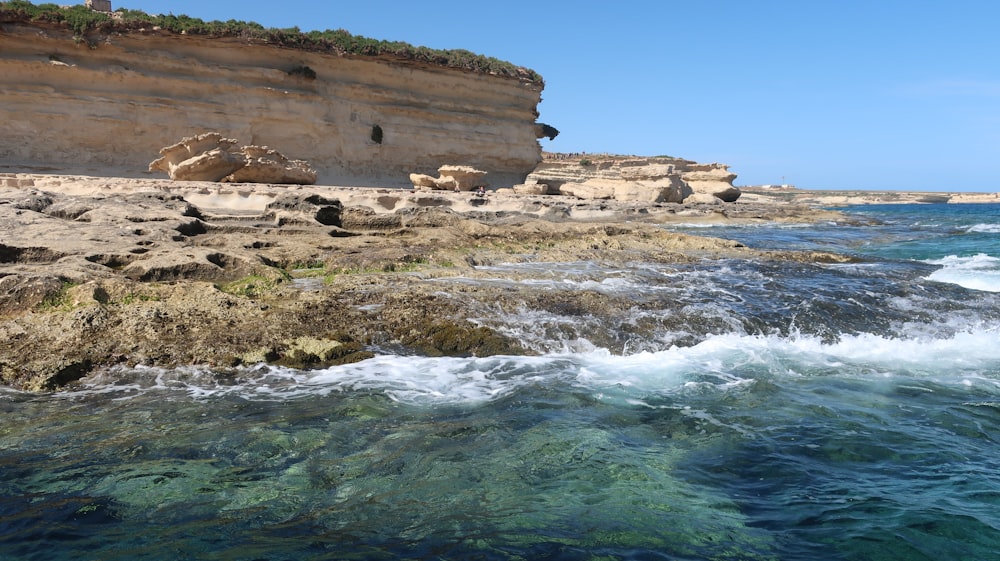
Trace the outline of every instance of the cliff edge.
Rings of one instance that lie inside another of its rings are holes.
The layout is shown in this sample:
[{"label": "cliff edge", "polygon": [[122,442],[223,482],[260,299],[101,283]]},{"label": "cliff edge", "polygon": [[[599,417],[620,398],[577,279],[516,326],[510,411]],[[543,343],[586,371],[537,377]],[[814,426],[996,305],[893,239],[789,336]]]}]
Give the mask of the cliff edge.
[{"label": "cliff edge", "polygon": [[431,65],[390,56],[361,56],[290,48],[232,37],[214,37],[174,33],[155,28],[115,32],[92,31],[82,38],[65,25],[30,22],[0,22],[0,123],[0,172],[52,172],[131,177],[147,175],[146,167],[162,147],[207,130],[216,130],[243,143],[270,146],[295,159],[307,160],[318,172],[318,181],[326,185],[407,186],[410,172],[431,173],[443,164],[468,165],[488,172],[491,185],[506,186],[522,182],[541,159],[536,120],[542,82]]}]

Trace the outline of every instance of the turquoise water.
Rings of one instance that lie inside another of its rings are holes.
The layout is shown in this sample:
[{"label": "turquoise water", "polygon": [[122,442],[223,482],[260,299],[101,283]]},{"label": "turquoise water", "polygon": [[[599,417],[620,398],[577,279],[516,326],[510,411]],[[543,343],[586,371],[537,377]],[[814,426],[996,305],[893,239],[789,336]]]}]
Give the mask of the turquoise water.
[{"label": "turquoise water", "polygon": [[[0,557],[13,560],[118,559],[300,560],[325,559],[479,559],[860,560],[991,559],[1000,548],[1000,289],[994,260],[1000,257],[1000,206],[908,205],[853,208],[858,220],[818,225],[698,229],[758,247],[818,248],[857,255],[860,262],[843,265],[780,264],[733,260],[678,266],[642,264],[613,268],[597,263],[523,265],[532,285],[546,290],[613,295],[629,302],[627,313],[588,317],[550,310],[527,310],[473,319],[519,335],[540,356],[457,359],[381,354],[370,361],[315,372],[262,368],[222,374],[196,368],[115,370],[93,378],[83,391],[42,395],[0,391]],[[494,280],[456,279],[438,282],[442,291],[472,282],[506,283],[500,270]]]}]

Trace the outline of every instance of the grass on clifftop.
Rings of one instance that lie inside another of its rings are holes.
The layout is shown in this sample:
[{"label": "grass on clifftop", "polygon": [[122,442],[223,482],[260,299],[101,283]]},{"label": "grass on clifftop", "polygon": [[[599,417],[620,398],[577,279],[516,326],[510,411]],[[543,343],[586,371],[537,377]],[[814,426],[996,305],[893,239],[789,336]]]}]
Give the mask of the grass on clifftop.
[{"label": "grass on clifftop", "polygon": [[343,29],[303,32],[297,27],[284,29],[266,28],[257,23],[233,20],[208,22],[184,15],[152,15],[136,10],[121,8],[110,14],[94,11],[82,5],[63,7],[53,3],[34,4],[25,0],[0,1],[0,23],[45,23],[62,25],[70,29],[80,38],[92,32],[107,33],[124,33],[157,27],[170,32],[213,37],[237,37],[249,41],[313,51],[366,56],[389,56],[411,61],[523,80],[540,86],[544,85],[542,77],[533,70],[494,58],[476,54],[466,50],[440,50],[410,45],[404,42],[379,40],[353,35]]}]

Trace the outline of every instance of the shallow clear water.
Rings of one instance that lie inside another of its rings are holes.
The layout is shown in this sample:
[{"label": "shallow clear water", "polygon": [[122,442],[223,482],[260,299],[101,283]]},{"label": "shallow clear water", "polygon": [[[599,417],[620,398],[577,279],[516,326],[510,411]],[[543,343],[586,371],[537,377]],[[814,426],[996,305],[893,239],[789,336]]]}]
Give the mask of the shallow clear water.
[{"label": "shallow clear water", "polygon": [[[642,264],[612,268],[597,263],[525,265],[531,285],[572,295],[601,294],[627,301],[627,314],[581,317],[564,310],[510,310],[477,320],[519,335],[541,356],[464,359],[383,355],[361,363],[312,372],[265,368],[222,374],[199,370],[118,370],[93,379],[85,391],[40,396],[0,390],[0,551],[5,560],[103,559],[582,559],[857,560],[990,559],[1000,547],[1000,297],[990,260],[1000,256],[1000,208],[994,205],[854,208],[870,225],[832,224],[792,227],[713,228],[699,233],[731,237],[751,246],[815,248],[859,255],[863,261],[846,265],[781,264],[734,260],[679,266]],[[494,280],[454,279],[440,284],[505,283],[499,270]]]}]

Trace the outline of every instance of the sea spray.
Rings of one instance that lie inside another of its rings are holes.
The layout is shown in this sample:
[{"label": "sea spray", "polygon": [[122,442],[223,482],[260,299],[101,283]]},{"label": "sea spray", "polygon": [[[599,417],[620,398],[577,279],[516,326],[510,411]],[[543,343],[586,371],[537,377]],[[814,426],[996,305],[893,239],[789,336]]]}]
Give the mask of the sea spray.
[{"label": "sea spray", "polygon": [[979,253],[972,256],[964,257],[950,255],[940,259],[927,260],[926,262],[936,266],[940,264],[941,268],[925,277],[929,280],[956,284],[969,289],[992,292],[1000,292],[1000,258],[991,256],[983,253]]}]

